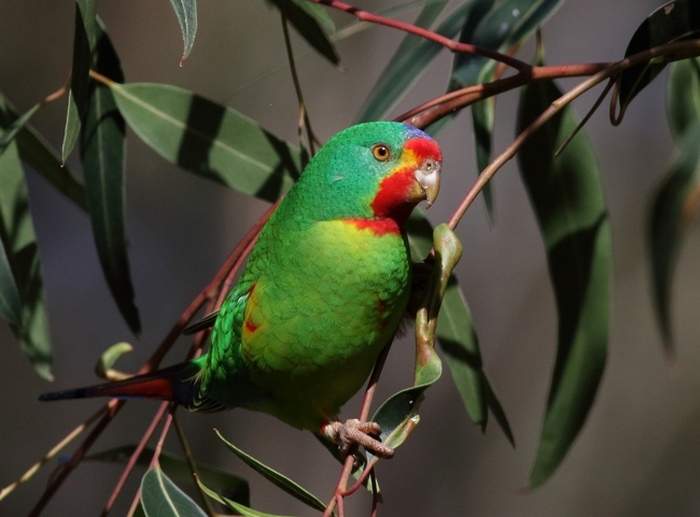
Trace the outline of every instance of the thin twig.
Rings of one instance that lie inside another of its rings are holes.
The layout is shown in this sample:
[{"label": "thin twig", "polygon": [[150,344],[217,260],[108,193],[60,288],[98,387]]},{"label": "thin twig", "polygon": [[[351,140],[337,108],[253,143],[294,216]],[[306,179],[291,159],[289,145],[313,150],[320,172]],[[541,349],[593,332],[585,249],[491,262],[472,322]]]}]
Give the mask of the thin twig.
[{"label": "thin twig", "polygon": [[94,422],[107,411],[105,407],[102,407],[86,420],[71,431],[57,443],[37,462],[31,466],[21,475],[19,479],[4,487],[0,492],[0,502],[11,493],[20,485],[28,481],[47,463],[55,457],[68,445],[75,439]]},{"label": "thin twig", "polygon": [[634,55],[611,65],[587,79],[557,99],[536,119],[524,130],[517,137],[502,153],[483,170],[475,182],[451,217],[448,226],[454,230],[464,215],[466,211],[484,187],[490,180],[508,161],[514,157],[530,136],[575,99],[601,82],[614,76],[626,69],[661,55],[672,56],[676,59],[697,55],[700,51],[700,39],[696,39],[660,46]]},{"label": "thin twig", "polygon": [[193,480],[194,484],[197,488],[198,492],[203,503],[208,516],[213,517],[215,516],[215,512],[208,497],[204,493],[199,483],[200,476],[187,438],[183,430],[175,413],[173,413],[173,424],[184,455],[188,464]]},{"label": "thin twig", "polygon": [[532,65],[518,59],[499,52],[450,39],[435,32],[409,23],[375,14],[358,8],[340,0],[307,0],[315,3],[325,5],[345,12],[354,16],[359,20],[393,28],[415,35],[438,44],[456,53],[475,55],[486,57],[505,64],[519,71],[528,71]]},{"label": "thin twig", "polygon": [[309,150],[309,153],[312,157],[315,153],[314,142],[314,138],[308,113],[303,97],[301,86],[296,67],[289,31],[287,18],[282,10],[280,13],[286,51],[293,83],[297,99],[299,112],[298,125],[298,138],[301,145],[303,141],[303,132],[306,131],[307,142]]},{"label": "thin twig", "polygon": [[[371,375],[363,397],[359,419],[362,422],[367,421],[380,376],[390,349],[388,344],[378,357]],[[338,506],[338,513],[339,517],[343,517],[343,500],[354,462],[353,454],[349,453],[344,462],[339,479],[334,491],[334,495],[329,502],[323,515],[325,517],[331,516],[336,505]]]}]

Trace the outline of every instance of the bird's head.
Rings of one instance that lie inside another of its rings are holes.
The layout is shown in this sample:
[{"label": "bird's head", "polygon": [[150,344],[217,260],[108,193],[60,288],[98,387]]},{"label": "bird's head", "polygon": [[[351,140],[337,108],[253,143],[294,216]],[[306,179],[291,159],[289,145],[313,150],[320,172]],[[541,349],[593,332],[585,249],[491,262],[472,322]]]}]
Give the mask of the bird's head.
[{"label": "bird's head", "polygon": [[349,127],[333,136],[318,152],[302,175],[301,183],[314,191],[319,203],[320,214],[324,217],[345,217],[390,218],[401,224],[406,220],[415,206],[423,200],[432,205],[439,191],[442,154],[437,142],[424,132],[412,126],[396,122],[381,121],[365,123]]}]

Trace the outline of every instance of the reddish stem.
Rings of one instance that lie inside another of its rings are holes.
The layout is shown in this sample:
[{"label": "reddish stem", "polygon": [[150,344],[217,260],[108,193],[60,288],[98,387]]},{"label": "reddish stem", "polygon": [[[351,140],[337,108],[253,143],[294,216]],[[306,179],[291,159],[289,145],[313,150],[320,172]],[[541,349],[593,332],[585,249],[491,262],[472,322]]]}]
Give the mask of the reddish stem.
[{"label": "reddish stem", "polygon": [[474,45],[453,40],[433,31],[409,23],[375,14],[358,8],[339,0],[308,0],[315,3],[325,5],[345,12],[354,16],[359,20],[393,28],[415,35],[438,44],[456,53],[461,53],[486,57],[505,64],[519,71],[525,71],[530,69],[531,65],[518,59],[502,53]]}]

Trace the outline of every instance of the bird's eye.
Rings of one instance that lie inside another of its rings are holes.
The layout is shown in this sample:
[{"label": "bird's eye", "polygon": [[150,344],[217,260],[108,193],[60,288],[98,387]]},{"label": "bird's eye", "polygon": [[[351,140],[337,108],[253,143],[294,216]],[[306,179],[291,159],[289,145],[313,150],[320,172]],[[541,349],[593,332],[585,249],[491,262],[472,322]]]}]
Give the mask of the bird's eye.
[{"label": "bird's eye", "polygon": [[377,144],[372,147],[372,152],[373,156],[377,161],[384,162],[390,159],[391,153],[387,145],[381,144]]}]

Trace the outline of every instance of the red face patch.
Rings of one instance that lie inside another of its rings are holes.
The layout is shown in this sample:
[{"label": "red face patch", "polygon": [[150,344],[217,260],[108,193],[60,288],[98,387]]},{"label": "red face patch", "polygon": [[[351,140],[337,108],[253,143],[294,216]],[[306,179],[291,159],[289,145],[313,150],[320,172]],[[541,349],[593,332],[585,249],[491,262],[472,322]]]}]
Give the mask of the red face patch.
[{"label": "red face patch", "polygon": [[408,140],[405,146],[405,149],[413,152],[418,157],[419,161],[430,158],[440,162],[442,161],[442,154],[437,142],[431,139],[421,138],[413,138]]},{"label": "red face patch", "polygon": [[361,230],[365,229],[370,231],[375,235],[380,236],[390,234],[400,234],[400,228],[398,224],[394,219],[389,218],[373,219],[351,218],[343,220],[347,223],[352,225]]}]

